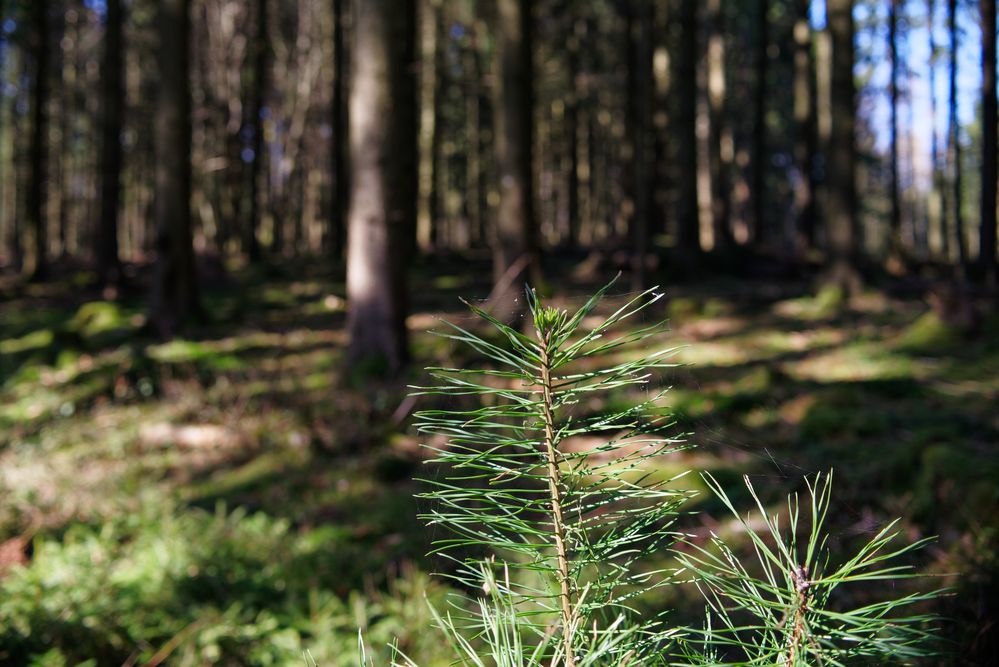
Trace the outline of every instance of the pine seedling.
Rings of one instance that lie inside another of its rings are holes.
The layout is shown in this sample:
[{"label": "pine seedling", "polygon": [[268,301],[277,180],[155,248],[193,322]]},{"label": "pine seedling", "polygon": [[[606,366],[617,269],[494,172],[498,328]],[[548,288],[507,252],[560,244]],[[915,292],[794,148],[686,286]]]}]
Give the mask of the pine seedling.
[{"label": "pine seedling", "polygon": [[832,566],[824,525],[831,502],[832,474],[818,475],[808,484],[807,527],[799,540],[801,509],[797,495],[788,497],[785,530],[778,514],[769,515],[747,476],[745,484],[756,506],[755,516],[741,516],[716,479],[704,474],[707,485],[735,518],[741,533],[749,537],[758,565],[752,574],[727,541],[713,533],[707,547],[689,541],[676,553],[680,562],[693,577],[708,605],[705,628],[690,633],[685,665],[786,666],[872,664],[875,659],[894,664],[908,664],[935,655],[934,618],[917,610],[941,592],[915,593],[841,609],[835,599],[840,589],[878,582],[897,581],[917,576],[900,558],[926,544],[928,539],[897,547],[894,542],[900,531],[897,520],[887,524],[840,565]]},{"label": "pine seedling", "polygon": [[[523,333],[469,303],[470,309],[494,331],[487,337],[450,323],[440,335],[470,347],[490,362],[489,368],[428,368],[438,385],[415,388],[417,394],[442,396],[452,406],[421,411],[416,416],[418,431],[431,439],[435,465],[444,467],[446,477],[425,480],[433,489],[423,496],[431,502],[423,518],[454,533],[436,542],[436,549],[458,563],[454,577],[469,589],[483,586],[483,549],[504,559],[510,576],[487,578],[496,606],[483,606],[477,621],[446,618],[445,628],[479,625],[479,634],[489,646],[500,646],[485,630],[498,627],[526,629],[533,640],[527,645],[515,644],[512,635],[501,644],[525,657],[523,664],[579,666],[585,664],[621,664],[642,664],[668,643],[671,635],[654,619],[640,619],[631,606],[636,597],[669,582],[667,572],[641,570],[642,561],[669,546],[676,537],[670,527],[688,494],[674,489],[673,480],[654,477],[655,459],[683,447],[680,441],[663,435],[671,420],[659,405],[663,392],[649,390],[656,372],[668,366],[669,349],[629,359],[623,352],[665,330],[662,322],[618,332],[618,327],[662,298],[655,290],[643,291],[592,327],[585,327],[609,285],[600,290],[574,313],[541,304],[534,290],[526,290],[532,333]],[[650,397],[634,406],[595,416],[578,414],[581,404],[627,388],[651,391]],[[469,406],[457,406],[462,397],[471,397]]]}]

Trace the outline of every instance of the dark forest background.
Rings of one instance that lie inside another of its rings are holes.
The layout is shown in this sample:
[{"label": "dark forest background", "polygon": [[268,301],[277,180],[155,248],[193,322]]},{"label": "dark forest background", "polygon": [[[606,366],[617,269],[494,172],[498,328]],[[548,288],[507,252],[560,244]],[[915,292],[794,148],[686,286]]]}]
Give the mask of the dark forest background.
[{"label": "dark forest background", "polygon": [[836,467],[843,487],[843,535],[880,516],[907,515],[909,535],[940,534],[942,540],[919,565],[959,591],[945,603],[965,665],[996,655],[999,358],[997,214],[996,5],[995,0],[541,0],[0,0],[0,467],[0,662],[41,664],[282,663],[309,649],[332,665],[355,652],[358,625],[376,642],[394,637],[434,665],[421,590],[443,591],[421,573],[437,568],[415,518],[410,477],[422,457],[407,426],[413,404],[404,391],[428,362],[475,363],[423,334],[438,316],[462,318],[458,296],[479,300],[508,322],[522,315],[525,282],[570,305],[621,271],[617,294],[659,285],[668,293],[669,341],[691,344],[672,382],[679,424],[703,449],[691,466],[757,474],[774,482],[774,497],[796,484],[783,473]]}]

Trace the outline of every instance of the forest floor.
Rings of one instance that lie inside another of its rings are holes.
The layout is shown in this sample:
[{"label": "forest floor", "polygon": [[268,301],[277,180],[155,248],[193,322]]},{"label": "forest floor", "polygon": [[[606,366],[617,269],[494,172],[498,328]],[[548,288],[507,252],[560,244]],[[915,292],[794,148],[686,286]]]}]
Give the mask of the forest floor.
[{"label": "forest floor", "polygon": [[[427,574],[441,565],[425,555],[434,536],[417,518],[422,451],[409,429],[404,384],[424,382],[423,364],[465,362],[468,354],[427,333],[439,317],[471,322],[458,297],[484,297],[488,266],[473,259],[419,266],[412,283],[414,367],[400,383],[381,383],[342,373],[345,305],[343,279],[319,263],[238,272],[218,281],[204,296],[208,320],[189,338],[162,344],[144,337],[142,297],[108,303],[86,289],[86,274],[68,274],[56,283],[28,284],[0,278],[0,664],[61,665],[93,658],[93,664],[300,664],[306,650],[322,665],[355,664],[358,627],[381,665],[391,640],[424,665],[448,664],[445,644],[433,631],[424,595],[440,602],[447,588]],[[737,495],[744,474],[771,500],[804,487],[803,476],[835,468],[833,543],[842,545],[899,515],[905,540],[939,536],[914,562],[922,572],[940,575],[924,587],[954,587],[938,610],[953,620],[948,632],[966,656],[995,656],[999,595],[999,317],[992,313],[973,332],[959,332],[938,320],[924,299],[871,289],[845,305],[806,284],[719,278],[668,288],[667,327],[650,344],[679,347],[666,381],[679,432],[698,446],[662,464],[672,470],[710,471]],[[566,269],[552,298],[570,308],[601,280],[574,281]],[[723,520],[716,503],[702,502],[701,527]],[[674,595],[661,603],[687,605],[691,597]]]}]

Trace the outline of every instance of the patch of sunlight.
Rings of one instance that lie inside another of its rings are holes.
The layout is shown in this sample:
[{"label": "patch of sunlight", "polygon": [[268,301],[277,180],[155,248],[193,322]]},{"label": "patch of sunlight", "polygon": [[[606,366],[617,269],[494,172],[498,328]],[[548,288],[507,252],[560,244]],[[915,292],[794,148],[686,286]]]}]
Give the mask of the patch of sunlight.
[{"label": "patch of sunlight", "polygon": [[50,329],[39,329],[19,338],[13,338],[0,341],[0,354],[17,354],[45,348],[53,344],[54,338],[54,332]]},{"label": "patch of sunlight", "polygon": [[281,475],[288,467],[306,463],[310,457],[307,449],[285,449],[260,454],[241,466],[217,471],[207,479],[184,489],[181,494],[185,501],[195,501],[210,498],[224,497],[251,490],[270,483]]},{"label": "patch of sunlight", "polygon": [[733,366],[752,360],[752,355],[744,342],[720,341],[704,341],[693,345],[678,348],[670,360],[676,363],[689,364],[700,366]]},{"label": "patch of sunlight", "polygon": [[78,334],[86,340],[113,333],[127,333],[137,326],[141,326],[142,321],[129,316],[118,303],[107,301],[94,301],[81,305],[68,323],[68,329]]},{"label": "patch of sunlight", "polygon": [[433,285],[435,289],[442,290],[452,290],[461,288],[465,286],[469,283],[469,277],[466,275],[445,275],[437,277],[433,281]]},{"label": "patch of sunlight", "polygon": [[845,304],[845,296],[842,290],[836,287],[825,287],[816,294],[782,301],[775,303],[772,309],[775,314],[786,318],[804,320],[814,320],[827,319],[838,314]]},{"label": "patch of sunlight", "polygon": [[908,358],[885,351],[881,345],[865,343],[848,346],[816,354],[800,361],[784,363],[781,367],[785,373],[795,380],[805,380],[823,383],[885,379],[895,379],[911,377],[914,373],[913,362]]}]

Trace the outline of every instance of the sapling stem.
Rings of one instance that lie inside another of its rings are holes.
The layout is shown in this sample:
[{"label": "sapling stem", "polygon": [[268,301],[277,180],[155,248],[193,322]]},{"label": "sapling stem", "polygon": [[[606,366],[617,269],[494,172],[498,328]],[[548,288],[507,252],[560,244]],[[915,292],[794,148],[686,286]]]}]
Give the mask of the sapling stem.
[{"label": "sapling stem", "polygon": [[544,446],[547,463],[547,475],[550,494],[552,519],[560,590],[562,633],[566,667],[575,667],[574,652],[572,642],[573,628],[572,599],[572,591],[565,540],[565,529],[563,521],[558,452],[556,447],[550,350],[551,334],[552,328],[538,328],[540,347],[541,375],[543,396]]}]

